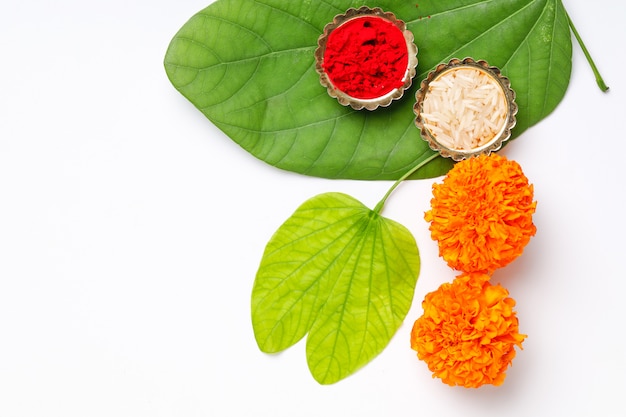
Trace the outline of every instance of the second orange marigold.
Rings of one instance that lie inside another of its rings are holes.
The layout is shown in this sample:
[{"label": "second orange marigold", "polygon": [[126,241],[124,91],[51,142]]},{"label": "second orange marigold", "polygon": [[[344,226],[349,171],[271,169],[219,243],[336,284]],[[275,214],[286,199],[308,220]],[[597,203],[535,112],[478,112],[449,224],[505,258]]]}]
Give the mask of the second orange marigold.
[{"label": "second orange marigold", "polygon": [[426,295],[423,304],[424,313],[414,324],[411,335],[411,347],[417,351],[418,358],[426,362],[434,377],[439,377],[445,384],[475,388],[486,384],[501,385],[505,378],[505,372],[516,354],[515,346],[520,346],[526,336],[518,332],[518,320],[514,311],[515,301],[508,296],[508,291],[500,285],[490,285],[488,275],[480,273],[459,275],[453,282],[441,285],[437,290]]}]

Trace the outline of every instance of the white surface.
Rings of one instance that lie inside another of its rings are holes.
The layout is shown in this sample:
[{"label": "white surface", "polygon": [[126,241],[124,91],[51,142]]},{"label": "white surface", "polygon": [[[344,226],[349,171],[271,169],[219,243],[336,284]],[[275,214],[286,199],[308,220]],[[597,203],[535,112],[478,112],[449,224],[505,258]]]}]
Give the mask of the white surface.
[{"label": "white surface", "polygon": [[538,207],[535,220],[538,230],[522,257],[496,275],[517,301],[521,330],[529,335],[502,387],[473,390],[447,387],[432,377],[408,346],[411,324],[420,314],[422,297],[455,275],[438,256],[422,216],[428,205],[432,180],[404,183],[390,199],[384,214],[406,225],[415,234],[422,256],[422,269],[411,313],[387,349],[363,370],[334,386],[318,386],[307,371],[303,342],[277,356],[262,355],[255,345],[249,317],[250,290],[262,251],[271,234],[303,200],[323,191],[344,191],[373,207],[391,184],[384,182],[329,181],[282,172],[257,161],[224,136],[169,85],[161,62],[170,39],[188,18],[211,2],[198,0],[182,2],[156,0],[95,2],[66,0],[56,2],[8,0],[0,5],[0,406],[0,416],[375,416],[600,416],[625,415],[626,358],[624,295],[626,234],[626,177],[623,159],[625,103],[624,54],[619,45],[626,38],[624,2],[601,0],[595,3],[566,1],[567,7],[612,91],[601,94],[577,43],[574,47],[574,68],[568,94],[555,112],[505,149],[507,156],[520,162],[535,188]]}]

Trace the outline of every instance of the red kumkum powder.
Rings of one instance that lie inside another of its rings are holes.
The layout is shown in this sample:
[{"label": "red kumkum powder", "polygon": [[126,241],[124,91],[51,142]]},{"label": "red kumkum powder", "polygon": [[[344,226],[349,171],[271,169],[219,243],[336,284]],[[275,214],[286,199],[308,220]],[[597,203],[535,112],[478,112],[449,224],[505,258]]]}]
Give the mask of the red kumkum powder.
[{"label": "red kumkum powder", "polygon": [[338,89],[352,97],[359,99],[371,99],[381,97],[393,90],[403,86],[408,63],[408,51],[405,39],[402,31],[389,21],[378,17],[365,16],[352,19],[337,27],[329,34],[326,45],[323,67],[333,85]]}]

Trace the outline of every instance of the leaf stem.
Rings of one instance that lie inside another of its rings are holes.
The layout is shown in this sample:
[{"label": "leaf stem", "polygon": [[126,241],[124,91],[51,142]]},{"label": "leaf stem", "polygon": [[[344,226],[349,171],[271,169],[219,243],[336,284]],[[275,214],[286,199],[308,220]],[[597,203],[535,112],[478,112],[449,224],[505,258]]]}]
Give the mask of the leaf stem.
[{"label": "leaf stem", "polygon": [[435,153],[425,159],[412,168],[395,182],[390,188],[374,209],[374,213],[378,215],[381,213],[385,203],[388,198],[397,187],[405,180],[424,166],[439,156],[439,153]]},{"label": "leaf stem", "polygon": [[605,83],[596,66],[593,60],[582,39],[575,27],[568,13],[565,12],[569,25],[585,56],[587,60],[591,67],[596,79],[596,83],[603,92],[609,91],[609,87]]}]

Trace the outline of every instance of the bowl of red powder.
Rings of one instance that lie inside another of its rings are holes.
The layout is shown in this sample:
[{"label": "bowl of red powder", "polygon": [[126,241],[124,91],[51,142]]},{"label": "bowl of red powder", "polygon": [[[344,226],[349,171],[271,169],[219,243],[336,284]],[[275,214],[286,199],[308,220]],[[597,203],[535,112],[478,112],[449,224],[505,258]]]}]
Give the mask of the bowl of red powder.
[{"label": "bowl of red powder", "polygon": [[320,83],[327,88],[329,95],[337,99],[340,104],[359,110],[364,108],[371,111],[381,106],[388,106],[395,100],[401,98],[404,92],[411,84],[416,72],[417,60],[417,49],[412,32],[408,31],[404,22],[397,19],[393,13],[385,12],[381,9],[364,6],[358,9],[350,8],[343,14],[335,16],[334,20],[326,25],[322,34],[318,40],[318,47],[315,52],[316,62],[316,70],[320,76]]},{"label": "bowl of red powder", "polygon": [[517,105],[515,101],[515,93],[508,78],[502,75],[498,67],[490,66],[485,60],[477,60],[469,57],[462,60],[454,58],[448,62],[437,65],[422,82],[416,94],[416,102],[414,106],[415,124],[420,130],[422,138],[429,143],[430,148],[437,151],[443,156],[457,161],[481,154],[488,154],[499,149],[511,136],[511,130],[516,124]]}]

